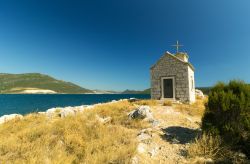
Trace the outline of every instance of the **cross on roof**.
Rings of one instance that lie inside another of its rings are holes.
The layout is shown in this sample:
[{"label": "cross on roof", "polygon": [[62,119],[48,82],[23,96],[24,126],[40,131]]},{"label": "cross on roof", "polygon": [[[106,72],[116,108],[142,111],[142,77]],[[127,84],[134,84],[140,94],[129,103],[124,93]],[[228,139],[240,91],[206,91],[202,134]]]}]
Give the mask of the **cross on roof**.
[{"label": "cross on roof", "polygon": [[178,54],[179,50],[179,47],[182,47],[184,45],[180,45],[178,41],[179,40],[177,40],[175,45],[171,45],[175,47],[176,47],[176,51]]}]

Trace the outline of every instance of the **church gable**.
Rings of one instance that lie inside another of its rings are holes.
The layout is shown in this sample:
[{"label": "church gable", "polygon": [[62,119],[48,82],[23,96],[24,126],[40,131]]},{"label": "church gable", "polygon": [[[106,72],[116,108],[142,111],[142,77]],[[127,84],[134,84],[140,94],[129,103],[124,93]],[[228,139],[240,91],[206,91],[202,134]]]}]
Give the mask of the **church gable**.
[{"label": "church gable", "polygon": [[175,64],[182,65],[188,65],[194,72],[194,68],[192,64],[187,61],[183,61],[183,60],[177,57],[177,55],[183,54],[181,53],[180,53],[176,55],[174,55],[168,52],[166,52],[150,69],[152,70],[156,67],[160,67],[159,66],[168,64],[169,66],[169,64],[175,67],[177,65]]},{"label": "church gable", "polygon": [[151,68],[151,70],[160,69],[162,69],[164,67],[175,67],[187,64],[185,63],[173,55],[168,52],[166,52]]}]

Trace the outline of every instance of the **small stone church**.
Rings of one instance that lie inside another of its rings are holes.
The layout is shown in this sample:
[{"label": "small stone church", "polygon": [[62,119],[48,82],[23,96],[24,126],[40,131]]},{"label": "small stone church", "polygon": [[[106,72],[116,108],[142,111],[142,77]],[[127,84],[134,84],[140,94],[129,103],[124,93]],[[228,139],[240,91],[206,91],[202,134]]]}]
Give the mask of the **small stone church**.
[{"label": "small stone church", "polygon": [[154,99],[166,99],[175,100],[183,102],[187,102],[191,103],[195,101],[195,89],[194,72],[194,68],[192,64],[188,62],[188,58],[189,58],[187,53],[179,52],[178,53],[178,49],[176,54],[172,54],[168,52],[167,52],[152,66],[150,70],[151,76],[151,98]]}]

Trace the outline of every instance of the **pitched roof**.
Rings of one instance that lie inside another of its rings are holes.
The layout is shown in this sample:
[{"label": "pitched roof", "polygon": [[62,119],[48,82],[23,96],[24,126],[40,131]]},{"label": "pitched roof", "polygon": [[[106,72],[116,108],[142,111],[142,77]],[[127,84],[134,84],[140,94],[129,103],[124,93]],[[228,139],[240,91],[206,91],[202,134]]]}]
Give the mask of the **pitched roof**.
[{"label": "pitched roof", "polygon": [[194,72],[195,69],[193,65],[189,62],[186,62],[180,59],[174,55],[167,51],[162,57],[161,55],[161,57],[153,66],[152,65],[150,69],[153,69],[159,62],[160,61],[167,55],[168,55],[177,60],[183,63],[189,65],[187,66],[191,66],[190,67]]}]

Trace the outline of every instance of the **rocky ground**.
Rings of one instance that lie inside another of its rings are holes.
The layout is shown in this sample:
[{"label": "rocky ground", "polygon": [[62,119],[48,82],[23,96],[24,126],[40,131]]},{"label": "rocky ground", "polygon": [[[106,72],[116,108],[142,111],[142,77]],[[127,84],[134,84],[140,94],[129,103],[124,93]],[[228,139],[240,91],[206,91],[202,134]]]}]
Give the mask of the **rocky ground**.
[{"label": "rocky ground", "polygon": [[138,141],[140,142],[138,146],[137,153],[133,160],[133,163],[172,163],[170,164],[177,163],[189,163],[186,158],[186,151],[191,141],[193,141],[200,132],[200,128],[201,116],[193,116],[177,111],[174,106],[164,106],[158,105],[151,108],[152,114],[155,120],[159,120],[159,124],[148,129],[144,129],[138,133]]}]

